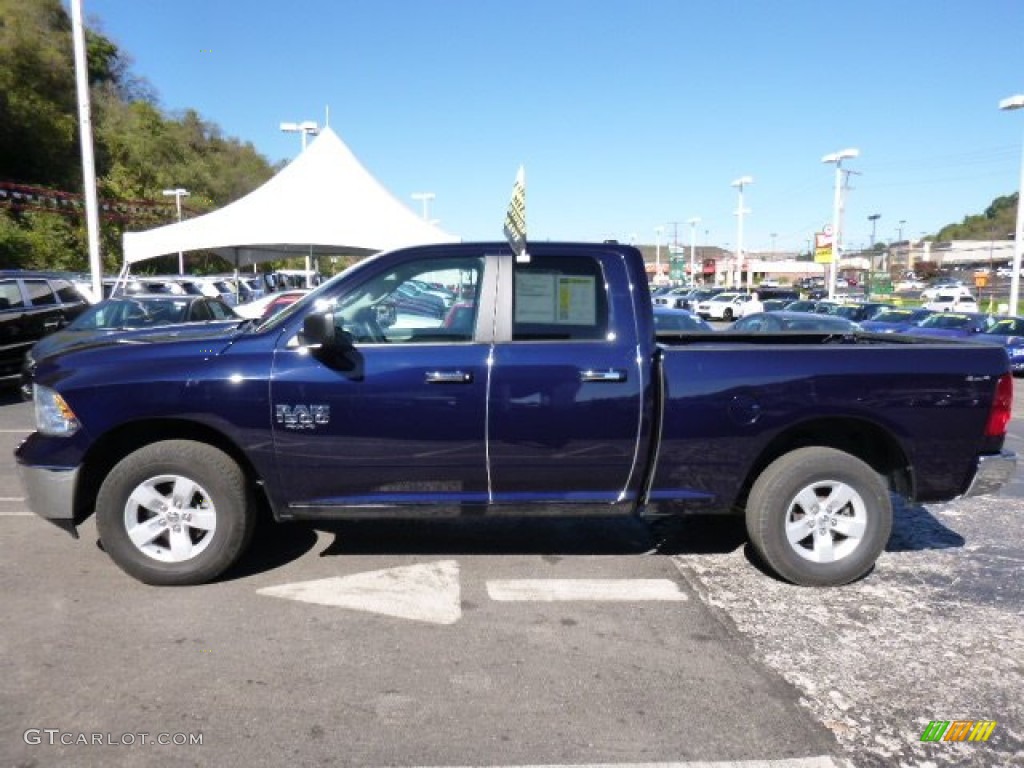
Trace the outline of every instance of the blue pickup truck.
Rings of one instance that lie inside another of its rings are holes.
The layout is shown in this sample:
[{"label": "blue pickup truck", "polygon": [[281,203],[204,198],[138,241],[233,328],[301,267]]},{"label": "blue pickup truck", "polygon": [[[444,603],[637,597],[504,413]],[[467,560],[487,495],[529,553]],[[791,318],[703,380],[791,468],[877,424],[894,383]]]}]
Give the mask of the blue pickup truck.
[{"label": "blue pickup truck", "polygon": [[[657,333],[641,253],[623,244],[536,243],[524,259],[499,242],[406,248],[365,259],[267,321],[250,321],[211,333],[141,332],[105,339],[38,361],[34,376],[36,430],[15,452],[30,509],[72,532],[93,511],[104,549],[122,570],[151,585],[196,584],[214,579],[242,557],[261,509],[279,522],[360,517],[480,514],[742,514],[756,553],[780,577],[801,585],[840,585],[866,575],[888,542],[893,516],[891,493],[928,503],[997,491],[1013,474],[1017,458],[1003,447],[1014,387],[1005,350],[999,346],[943,343],[866,334]],[[411,281],[445,300],[440,318],[409,311],[400,289]]]}]

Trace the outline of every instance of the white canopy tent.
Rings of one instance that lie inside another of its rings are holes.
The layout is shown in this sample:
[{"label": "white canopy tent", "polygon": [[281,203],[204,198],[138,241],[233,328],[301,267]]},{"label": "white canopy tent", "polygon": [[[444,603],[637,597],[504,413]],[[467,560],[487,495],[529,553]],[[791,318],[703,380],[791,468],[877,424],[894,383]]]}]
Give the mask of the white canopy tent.
[{"label": "white canopy tent", "polygon": [[137,262],[182,251],[212,250],[238,266],[308,254],[367,254],[411,245],[451,242],[458,240],[414,213],[389,193],[362,165],[332,129],[326,127],[297,158],[265,184],[239,200],[206,215],[142,232],[125,232],[123,242],[126,269]]}]

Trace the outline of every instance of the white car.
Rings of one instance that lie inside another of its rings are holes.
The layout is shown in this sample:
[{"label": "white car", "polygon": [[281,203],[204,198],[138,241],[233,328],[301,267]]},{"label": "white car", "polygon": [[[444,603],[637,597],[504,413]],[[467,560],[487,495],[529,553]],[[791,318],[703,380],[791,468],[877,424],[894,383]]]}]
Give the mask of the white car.
[{"label": "white car", "polygon": [[731,321],[741,316],[743,305],[753,299],[750,294],[734,292],[728,292],[719,294],[707,300],[699,302],[695,311],[702,319],[713,319]]},{"label": "white car", "polygon": [[967,297],[972,297],[971,290],[959,280],[949,280],[931,286],[923,291],[920,297],[922,301],[927,301],[935,299],[939,294],[956,294]]},{"label": "white car", "polygon": [[980,311],[976,300],[969,293],[965,295],[957,291],[944,292],[935,296],[932,300],[922,306],[926,309],[932,310],[938,312],[971,312],[975,313]]}]

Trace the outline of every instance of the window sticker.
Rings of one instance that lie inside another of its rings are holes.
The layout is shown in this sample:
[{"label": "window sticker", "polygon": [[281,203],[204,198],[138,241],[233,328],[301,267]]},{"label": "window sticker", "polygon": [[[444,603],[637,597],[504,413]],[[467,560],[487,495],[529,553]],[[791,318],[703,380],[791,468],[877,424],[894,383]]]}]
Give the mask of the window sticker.
[{"label": "window sticker", "polygon": [[592,276],[566,275],[548,273],[520,272],[516,274],[515,323],[540,323],[574,325],[596,325],[596,279]]},{"label": "window sticker", "polygon": [[595,279],[591,276],[559,276],[559,302],[557,318],[557,322],[576,325],[594,325],[596,321],[595,288]]},{"label": "window sticker", "polygon": [[556,274],[547,273],[517,272],[515,290],[515,323],[555,323]]}]

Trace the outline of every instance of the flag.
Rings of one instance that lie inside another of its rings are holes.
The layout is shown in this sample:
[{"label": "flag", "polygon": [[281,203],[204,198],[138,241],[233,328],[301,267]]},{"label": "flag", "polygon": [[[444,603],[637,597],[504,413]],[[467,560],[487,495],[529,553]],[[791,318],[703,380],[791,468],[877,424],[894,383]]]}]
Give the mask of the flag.
[{"label": "flag", "polygon": [[504,224],[504,235],[516,255],[517,261],[528,261],[529,259],[526,249],[527,228],[526,223],[525,176],[524,166],[519,166]]}]

